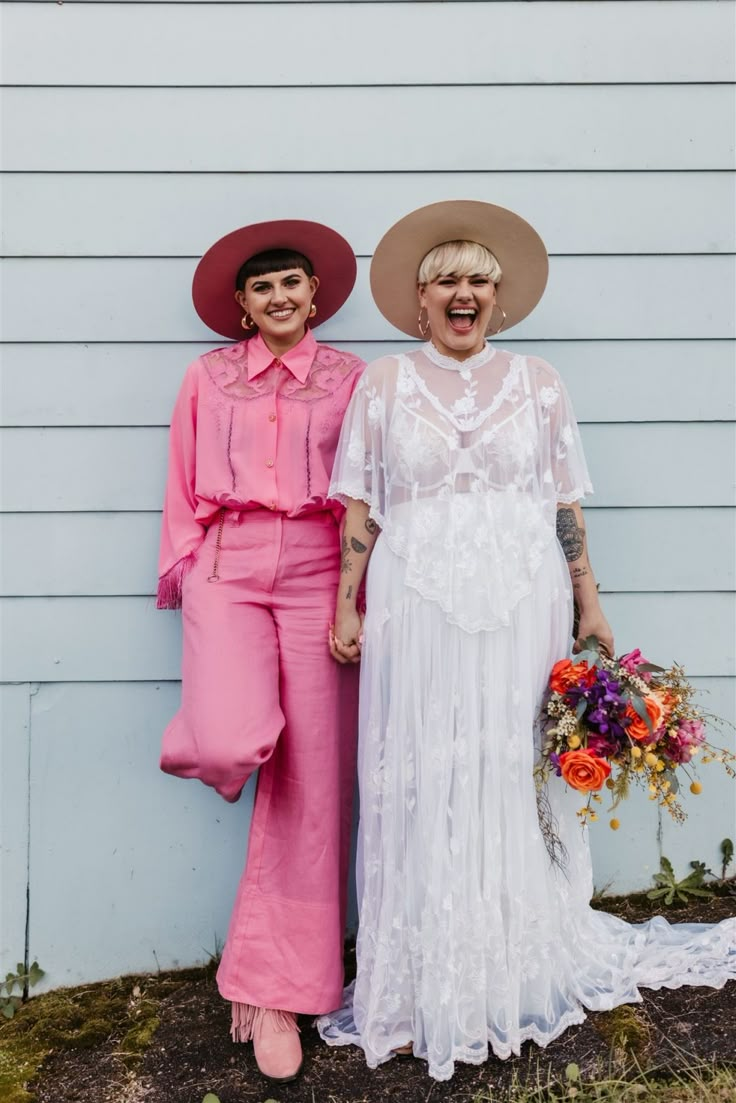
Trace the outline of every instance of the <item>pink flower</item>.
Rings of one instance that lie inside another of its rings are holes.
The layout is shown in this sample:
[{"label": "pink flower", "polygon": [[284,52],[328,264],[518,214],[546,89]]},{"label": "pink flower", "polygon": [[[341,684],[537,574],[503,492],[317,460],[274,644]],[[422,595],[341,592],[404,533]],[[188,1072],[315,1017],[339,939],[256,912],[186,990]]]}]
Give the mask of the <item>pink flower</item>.
[{"label": "pink flower", "polygon": [[686,719],[679,722],[677,730],[673,733],[671,732],[667,747],[667,752],[672,759],[679,763],[688,763],[692,757],[695,750],[705,739],[705,731],[703,723],[697,719]]},{"label": "pink flower", "polygon": [[629,674],[638,676],[648,683],[651,679],[651,672],[644,672],[638,673],[637,666],[650,662],[642,654],[639,647],[631,652],[624,655],[619,659],[619,665],[625,669]]}]

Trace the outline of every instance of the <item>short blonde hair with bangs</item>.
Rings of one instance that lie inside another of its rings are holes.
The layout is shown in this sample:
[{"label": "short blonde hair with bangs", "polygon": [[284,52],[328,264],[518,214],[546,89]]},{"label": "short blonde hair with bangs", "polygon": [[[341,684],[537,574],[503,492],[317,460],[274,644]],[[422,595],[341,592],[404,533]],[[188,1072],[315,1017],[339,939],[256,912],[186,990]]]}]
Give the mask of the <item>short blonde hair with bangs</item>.
[{"label": "short blonde hair with bangs", "polygon": [[420,285],[428,284],[443,276],[460,276],[487,275],[494,284],[498,284],[502,275],[501,268],[496,258],[485,246],[473,241],[456,240],[443,243],[436,246],[425,255],[419,267],[417,279]]}]

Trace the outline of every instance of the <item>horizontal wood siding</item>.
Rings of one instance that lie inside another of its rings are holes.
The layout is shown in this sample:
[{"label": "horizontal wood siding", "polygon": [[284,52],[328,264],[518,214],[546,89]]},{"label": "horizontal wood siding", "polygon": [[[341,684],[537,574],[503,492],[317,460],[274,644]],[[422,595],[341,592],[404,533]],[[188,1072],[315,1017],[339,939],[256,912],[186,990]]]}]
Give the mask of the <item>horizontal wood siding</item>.
[{"label": "horizontal wood siding", "polygon": [[[732,15],[727,4],[697,0],[669,4],[666,18],[658,0],[623,5],[605,0],[585,4],[572,0],[533,6],[525,3],[477,4],[455,1],[450,5],[424,4],[420,23],[413,3],[341,5],[329,12],[329,55],[323,58],[303,44],[312,41],[319,13],[314,7],[189,5],[175,10],[145,3],[137,6],[64,3],[49,13],[33,2],[7,5],[4,33],[28,44],[26,49],[9,52],[4,73],[5,83],[29,85],[275,86],[410,84],[518,84],[713,82],[733,80]],[[462,48],[444,50],[450,19],[459,32]],[[241,57],[223,55],[223,42],[242,47]],[[550,48],[550,20],[554,20],[555,48]],[[419,30],[423,48],[416,49]]]},{"label": "horizontal wood siding", "polygon": [[[734,0],[459,0],[453,3],[344,0],[67,0],[62,4],[12,1],[3,5],[4,144],[2,277],[2,479],[0,817],[0,970],[14,968],[26,946],[48,971],[45,987],[203,960],[220,946],[247,840],[253,786],[236,808],[201,787],[161,776],[156,769],[160,733],[179,701],[180,615],[154,610],[156,551],[170,410],[186,363],[222,340],[203,327],[191,308],[190,283],[196,260],[212,241],[240,224],[277,216],[326,220],[351,241],[360,259],[356,295],[317,335],[369,359],[410,343],[382,320],[368,293],[369,256],[388,225],[416,206],[446,198],[484,198],[519,211],[539,229],[551,252],[550,286],[538,310],[499,344],[543,356],[558,367],[574,397],[596,490],[587,515],[593,558],[619,647],[640,646],[659,662],[683,661],[715,713],[736,721],[734,456],[736,283]],[[596,887],[622,891],[647,886],[663,851],[684,871],[695,857],[716,868],[720,838],[733,833],[736,787],[704,769],[707,799],[691,802],[684,827],[662,823],[646,798],[628,804],[616,839],[604,828],[592,834]]]},{"label": "horizontal wood siding", "polygon": [[369,256],[387,226],[414,207],[446,199],[491,196],[499,205],[516,207],[538,230],[553,255],[733,253],[736,248],[736,211],[732,202],[734,182],[728,172],[584,172],[549,171],[519,172],[374,172],[366,165],[366,171],[332,173],[178,173],[21,172],[8,175],[3,183],[5,256],[199,256],[214,240],[246,221],[255,209],[260,219],[281,218],[287,209],[297,216],[328,222],[349,239],[358,255]]},{"label": "horizontal wood siding", "polygon": [[[733,164],[735,104],[730,87],[722,85],[681,85],[459,86],[310,88],[305,100],[304,88],[8,88],[5,93],[4,157],[6,170],[33,171],[330,171],[382,171],[525,170],[730,169]],[[437,142],[442,133],[452,134],[452,141]],[[477,125],[458,126],[456,121],[468,119]],[[273,140],[286,130],[289,141]],[[320,120],[319,125],[306,125],[304,119]]]}]

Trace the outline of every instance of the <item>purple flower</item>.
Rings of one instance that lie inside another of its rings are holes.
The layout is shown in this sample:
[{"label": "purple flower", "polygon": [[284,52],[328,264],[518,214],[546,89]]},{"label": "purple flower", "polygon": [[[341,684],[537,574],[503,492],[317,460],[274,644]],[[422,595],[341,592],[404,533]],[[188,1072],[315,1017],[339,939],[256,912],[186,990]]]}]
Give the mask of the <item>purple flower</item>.
[{"label": "purple flower", "polygon": [[559,754],[553,752],[549,756],[549,760],[554,769],[556,774],[558,777],[562,776],[562,772],[560,762],[560,758]]}]

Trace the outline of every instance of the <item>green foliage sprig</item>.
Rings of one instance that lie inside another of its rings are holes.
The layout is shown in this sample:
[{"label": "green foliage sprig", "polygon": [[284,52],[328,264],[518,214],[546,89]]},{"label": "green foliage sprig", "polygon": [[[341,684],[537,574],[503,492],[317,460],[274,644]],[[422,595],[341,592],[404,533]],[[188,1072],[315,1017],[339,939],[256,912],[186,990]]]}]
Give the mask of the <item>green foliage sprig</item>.
[{"label": "green foliage sprig", "polygon": [[45,975],[44,971],[39,967],[38,962],[34,961],[26,972],[25,967],[22,962],[17,964],[15,973],[9,972],[4,980],[0,985],[0,1011],[6,1019],[12,1019],[23,1002],[26,987],[32,987]]},{"label": "green foliage sprig", "polygon": [[711,871],[707,869],[704,863],[697,861],[690,861],[692,872],[678,881],[675,875],[673,867],[668,858],[662,856],[660,862],[660,872],[654,875],[654,881],[658,887],[648,892],[647,897],[652,900],[661,899],[666,906],[672,905],[675,900],[684,903],[688,902],[689,897],[701,897],[710,898],[713,894],[712,889],[707,886],[704,879]]}]

